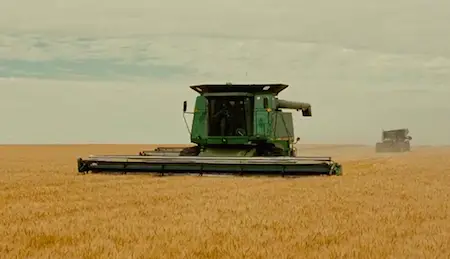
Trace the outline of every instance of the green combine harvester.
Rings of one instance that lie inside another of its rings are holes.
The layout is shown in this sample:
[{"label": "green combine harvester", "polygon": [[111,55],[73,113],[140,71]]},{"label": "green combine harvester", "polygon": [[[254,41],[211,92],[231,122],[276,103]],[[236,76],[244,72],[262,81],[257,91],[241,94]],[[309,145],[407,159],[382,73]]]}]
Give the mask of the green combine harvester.
[{"label": "green combine harvester", "polygon": [[376,153],[393,152],[407,152],[411,151],[411,147],[410,142],[412,138],[409,134],[409,129],[405,128],[400,129],[388,130],[387,131],[383,130],[382,133],[381,142],[376,142]]},{"label": "green combine harvester", "polygon": [[278,99],[278,94],[289,86],[285,84],[228,84],[207,84],[190,86],[194,90],[200,94],[196,98],[194,112],[187,112],[187,101],[183,102],[183,116],[187,113],[193,114],[192,126],[190,130],[191,143],[196,145],[188,147],[159,147],[153,150],[142,151],[137,155],[92,155],[87,158],[78,158],[78,172],[83,173],[156,173],[161,175],[182,174],[201,174],[262,175],[293,176],[306,175],[341,175],[342,171],[341,165],[331,160],[331,157],[297,157],[294,145],[300,138],[295,139],[292,113],[282,111],[282,109],[290,109],[301,111],[303,116],[311,116],[311,105],[307,103],[289,101]]}]

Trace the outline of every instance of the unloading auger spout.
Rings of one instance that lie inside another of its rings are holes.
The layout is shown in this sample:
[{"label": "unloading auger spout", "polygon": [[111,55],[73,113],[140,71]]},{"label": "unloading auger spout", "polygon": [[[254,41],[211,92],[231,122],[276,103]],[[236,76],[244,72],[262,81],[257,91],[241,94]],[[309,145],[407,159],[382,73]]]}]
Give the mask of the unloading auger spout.
[{"label": "unloading auger spout", "polygon": [[193,115],[190,133],[191,146],[179,147],[161,147],[151,150],[143,150],[137,155],[92,155],[86,158],[79,158],[77,162],[78,172],[83,173],[91,172],[96,173],[155,173],[163,175],[168,174],[201,174],[262,175],[295,176],[304,175],[342,175],[342,166],[329,157],[307,156],[298,156],[294,146],[298,139],[294,137],[294,130],[292,113],[283,111],[283,109],[302,111],[302,115],[306,117],[312,116],[310,103],[288,101],[278,99],[277,95],[289,86],[285,84],[228,84],[212,84],[194,85],[190,87],[199,94],[196,98],[194,112],[187,112],[187,102],[183,102],[183,114],[189,113]]},{"label": "unloading auger spout", "polygon": [[293,109],[298,111],[300,110],[302,111],[302,115],[305,116],[311,117],[312,115],[311,106],[309,103],[299,102],[295,102],[291,101],[283,100],[278,99],[277,104],[277,108],[280,109]]}]

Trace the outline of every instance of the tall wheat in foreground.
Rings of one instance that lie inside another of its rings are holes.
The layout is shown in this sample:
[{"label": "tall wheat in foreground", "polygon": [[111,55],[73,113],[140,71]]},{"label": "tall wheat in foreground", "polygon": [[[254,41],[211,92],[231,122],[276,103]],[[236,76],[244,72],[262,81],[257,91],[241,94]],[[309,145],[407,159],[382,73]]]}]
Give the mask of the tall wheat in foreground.
[{"label": "tall wheat in foreground", "polygon": [[346,175],[339,177],[309,177],[293,179],[259,177],[261,178],[175,176],[171,177],[94,175],[79,175],[76,171],[75,157],[92,153],[114,154],[133,153],[152,146],[113,145],[81,146],[0,146],[0,255],[5,258],[269,258],[450,258],[450,211],[449,206],[450,186],[450,148],[415,148],[409,153],[391,155],[374,153],[373,147],[329,146],[316,148],[319,153],[332,153],[343,165]]}]

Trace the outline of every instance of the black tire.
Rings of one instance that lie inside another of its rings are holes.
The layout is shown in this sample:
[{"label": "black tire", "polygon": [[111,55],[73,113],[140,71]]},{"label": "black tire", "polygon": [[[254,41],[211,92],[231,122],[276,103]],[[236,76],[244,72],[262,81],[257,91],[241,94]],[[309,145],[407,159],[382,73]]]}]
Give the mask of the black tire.
[{"label": "black tire", "polygon": [[405,151],[410,152],[411,150],[410,144],[411,143],[407,142],[405,144]]},{"label": "black tire", "polygon": [[200,148],[197,146],[192,147],[185,148],[181,151],[180,151],[179,155],[182,156],[198,156],[200,152]]},{"label": "black tire", "polygon": [[292,149],[290,152],[290,156],[292,157],[296,157],[296,150]]}]

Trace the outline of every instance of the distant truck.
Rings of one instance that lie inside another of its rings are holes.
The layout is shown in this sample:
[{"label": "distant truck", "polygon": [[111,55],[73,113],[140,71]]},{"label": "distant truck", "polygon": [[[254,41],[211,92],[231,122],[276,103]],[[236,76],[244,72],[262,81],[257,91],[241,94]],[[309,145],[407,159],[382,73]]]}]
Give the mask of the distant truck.
[{"label": "distant truck", "polygon": [[410,142],[413,138],[407,134],[409,134],[409,130],[405,128],[401,129],[397,129],[385,131],[384,129],[382,132],[382,142],[376,143],[376,153],[383,152],[408,152],[411,150],[410,146]]}]

